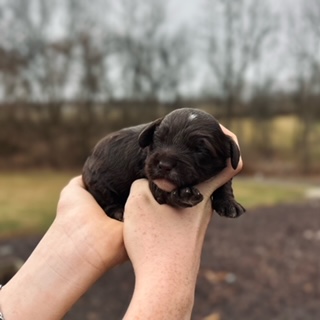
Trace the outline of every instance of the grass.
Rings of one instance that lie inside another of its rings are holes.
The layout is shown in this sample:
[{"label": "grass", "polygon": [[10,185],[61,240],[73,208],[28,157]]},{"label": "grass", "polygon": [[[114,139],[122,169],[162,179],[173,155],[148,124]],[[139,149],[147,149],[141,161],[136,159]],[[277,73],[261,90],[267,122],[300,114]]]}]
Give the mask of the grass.
[{"label": "grass", "polygon": [[[68,172],[55,172],[47,171],[45,172],[0,173],[0,236],[8,236],[12,234],[31,233],[43,233],[49,226],[54,219],[56,207],[60,192],[64,185],[76,174]],[[305,187],[300,185],[288,184],[285,185],[278,182],[268,182],[258,181],[251,179],[245,179],[239,178],[234,180],[234,189],[237,200],[248,209],[260,206],[271,206],[277,204],[302,200],[304,196]]]},{"label": "grass", "polygon": [[233,187],[235,195],[238,201],[244,206],[248,209],[255,208],[261,206],[271,206],[283,203],[292,203],[302,201],[305,197],[307,187],[305,184],[291,183],[284,183],[277,181],[267,181],[252,179],[242,178],[235,178],[233,182]]},{"label": "grass", "polygon": [[36,233],[43,232],[50,224],[54,218],[56,206],[60,191],[74,174],[70,173],[58,173],[48,171],[44,172],[13,173],[0,173],[0,235],[7,235],[13,233]]}]

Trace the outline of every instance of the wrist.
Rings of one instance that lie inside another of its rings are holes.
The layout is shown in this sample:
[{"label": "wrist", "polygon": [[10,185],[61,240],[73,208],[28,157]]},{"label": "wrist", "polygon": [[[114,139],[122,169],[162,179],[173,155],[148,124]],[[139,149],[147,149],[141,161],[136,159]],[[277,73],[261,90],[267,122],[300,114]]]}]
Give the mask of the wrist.
[{"label": "wrist", "polygon": [[125,319],[152,319],[156,320],[165,319],[190,319],[193,307],[196,282],[200,263],[200,254],[181,254],[179,255],[175,254],[171,256],[170,254],[154,257],[151,260],[134,267],[136,277],[135,288],[132,300],[127,312]]},{"label": "wrist", "polygon": [[[52,241],[52,235],[56,241],[56,238],[50,231],[42,240],[29,258],[19,271],[9,282],[3,289],[1,295],[1,306],[3,314],[9,319],[43,319],[52,320],[61,319],[79,297],[84,293],[91,283],[95,281],[90,274],[91,270],[85,261],[81,261],[81,257],[75,258],[74,248],[73,248],[61,238],[58,248],[50,246],[47,243]],[[72,257],[74,263],[78,263],[78,267],[74,269],[72,263],[68,261],[68,257]]]},{"label": "wrist", "polygon": [[166,319],[171,320],[182,319],[190,319],[193,307],[196,279],[191,276],[168,272],[159,272],[152,274],[145,274],[145,276],[140,278],[136,278],[136,282],[133,296],[130,304],[124,319],[150,319],[159,320]]},{"label": "wrist", "polygon": [[[112,234],[103,237],[99,230],[96,235],[85,234],[85,230],[78,229],[69,223],[65,223],[58,217],[53,224],[24,265],[3,289],[1,293],[1,310],[7,319],[41,319],[53,320],[62,319],[65,314],[73,305],[106,270],[121,262],[119,258],[114,256],[114,245],[119,250],[124,245]],[[103,257],[101,252],[109,246]],[[94,246],[90,245],[89,241],[96,241]],[[67,230],[64,226],[68,226]]]}]

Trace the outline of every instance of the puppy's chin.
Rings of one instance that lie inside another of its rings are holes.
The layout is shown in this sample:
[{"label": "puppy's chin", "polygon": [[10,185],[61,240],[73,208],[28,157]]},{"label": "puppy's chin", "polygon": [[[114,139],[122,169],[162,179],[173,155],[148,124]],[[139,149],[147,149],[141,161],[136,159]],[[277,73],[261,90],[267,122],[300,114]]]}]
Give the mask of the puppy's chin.
[{"label": "puppy's chin", "polygon": [[178,187],[169,181],[165,179],[156,179],[152,181],[161,189],[167,192],[171,192],[177,188]]}]

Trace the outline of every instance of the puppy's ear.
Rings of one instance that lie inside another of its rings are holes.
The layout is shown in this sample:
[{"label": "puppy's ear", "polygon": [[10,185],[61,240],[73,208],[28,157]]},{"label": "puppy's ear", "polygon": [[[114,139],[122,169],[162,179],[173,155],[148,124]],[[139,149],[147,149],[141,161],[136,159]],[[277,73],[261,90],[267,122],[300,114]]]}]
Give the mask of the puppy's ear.
[{"label": "puppy's ear", "polygon": [[140,147],[143,148],[147,147],[148,146],[152,143],[154,132],[156,128],[161,122],[163,118],[159,118],[152,122],[148,125],[146,127],[140,134],[138,139]]},{"label": "puppy's ear", "polygon": [[231,137],[229,141],[230,147],[230,152],[231,162],[233,169],[236,169],[238,165],[240,158],[240,151],[237,144],[236,144],[232,138]]}]

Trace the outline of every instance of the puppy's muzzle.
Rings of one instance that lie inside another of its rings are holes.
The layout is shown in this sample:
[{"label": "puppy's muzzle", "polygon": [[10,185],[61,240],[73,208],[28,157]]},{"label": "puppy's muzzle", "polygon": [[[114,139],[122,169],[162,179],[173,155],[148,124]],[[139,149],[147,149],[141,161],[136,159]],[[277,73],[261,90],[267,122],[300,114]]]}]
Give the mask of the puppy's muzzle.
[{"label": "puppy's muzzle", "polygon": [[151,179],[160,178],[170,179],[168,180],[180,178],[178,173],[179,169],[179,161],[176,155],[166,152],[156,152],[150,156],[146,163],[147,174]]},{"label": "puppy's muzzle", "polygon": [[169,173],[172,169],[176,167],[177,163],[175,160],[171,159],[160,159],[162,160],[158,161],[157,168],[159,173],[163,173],[165,174]]}]

